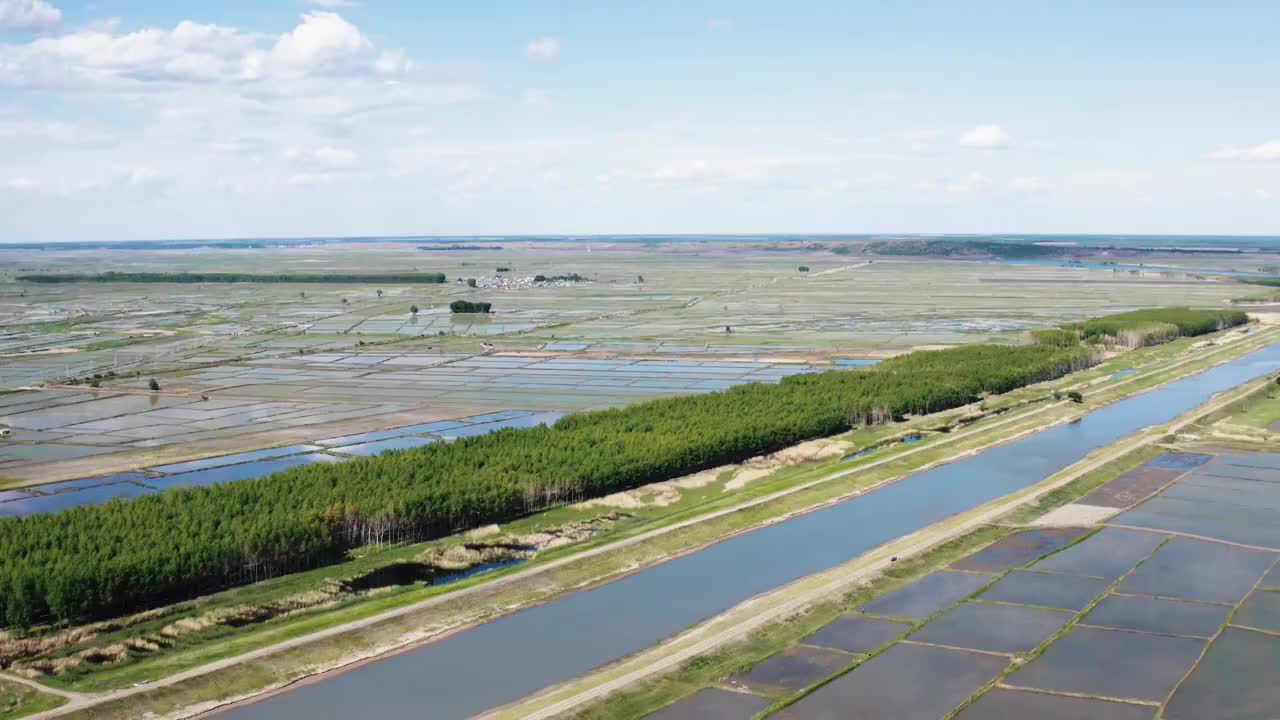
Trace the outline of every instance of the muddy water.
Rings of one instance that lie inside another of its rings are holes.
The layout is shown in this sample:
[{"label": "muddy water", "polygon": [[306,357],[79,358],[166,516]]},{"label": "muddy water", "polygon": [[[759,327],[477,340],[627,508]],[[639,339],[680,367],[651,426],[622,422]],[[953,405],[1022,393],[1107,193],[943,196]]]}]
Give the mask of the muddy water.
[{"label": "muddy water", "polygon": [[1146,426],[1166,421],[1204,402],[1209,396],[1280,367],[1280,343],[1195,376],[1100,409],[1079,422],[1059,426],[928,471],[830,507],[734,537],[704,549],[584,592],[576,593],[498,619],[431,644],[218,715],[221,720],[314,720],[320,718],[436,719],[463,718],[512,701],[649,646],[763,591],[842,563],[882,543],[1037,482],[1083,457],[1087,452]]}]

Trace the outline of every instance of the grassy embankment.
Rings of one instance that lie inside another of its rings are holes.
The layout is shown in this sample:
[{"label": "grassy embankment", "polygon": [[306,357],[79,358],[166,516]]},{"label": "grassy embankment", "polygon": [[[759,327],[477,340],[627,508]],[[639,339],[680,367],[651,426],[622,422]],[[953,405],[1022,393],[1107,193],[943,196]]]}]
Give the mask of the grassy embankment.
[{"label": "grassy embankment", "polygon": [[[822,503],[968,449],[999,441],[1014,433],[1035,431],[1051,420],[1030,407],[981,425],[1003,424],[988,431],[977,427],[965,437],[940,435],[913,446],[898,446],[846,464],[830,461],[785,468],[729,497],[715,487],[693,494],[666,508],[653,508],[651,519],[622,524],[590,541],[544,554],[534,562],[544,563],[710,511],[716,503],[738,502],[750,495],[761,495],[818,478],[842,467],[863,466],[888,459],[893,460],[849,477],[840,477],[743,511],[682,528],[646,542],[596,555],[545,572],[534,581],[523,580],[486,592],[457,596],[456,591],[485,581],[482,577],[448,588],[412,588],[311,617],[293,618],[247,631],[244,636],[228,638],[151,660],[107,669],[105,674],[82,678],[73,686],[83,690],[119,687],[141,679],[160,677],[188,667],[388,609],[448,590],[456,595],[439,604],[402,617],[265,658],[254,659],[178,685],[97,708],[106,717],[129,717],[145,711],[161,712],[198,700],[239,695],[261,687],[277,685],[358,652],[387,647],[456,623],[484,617],[496,608],[530,603],[571,587],[599,580],[634,567],[647,564],[763,522]],[[1105,381],[1087,394],[1085,408],[1055,405],[1055,418],[1062,419],[1111,397],[1105,387],[1127,384],[1129,389],[1146,388],[1187,371],[1209,365],[1233,353],[1229,348],[1204,349],[1184,368]],[[282,592],[290,584],[297,591],[324,573],[314,573],[309,577],[284,578],[226,594],[222,601],[244,601],[250,593]],[[1185,346],[1143,350],[1148,362],[1161,352],[1178,356]],[[562,509],[548,513],[545,522],[559,522],[574,511]],[[489,575],[490,579],[516,571],[511,569]],[[1265,340],[1259,335],[1250,344],[1260,344]],[[1066,387],[1065,380],[1049,384]]]}]

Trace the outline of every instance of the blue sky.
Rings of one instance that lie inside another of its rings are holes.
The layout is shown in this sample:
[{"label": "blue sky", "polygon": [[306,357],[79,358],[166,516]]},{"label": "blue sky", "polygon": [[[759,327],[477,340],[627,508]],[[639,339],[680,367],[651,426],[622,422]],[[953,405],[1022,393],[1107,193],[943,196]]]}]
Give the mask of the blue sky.
[{"label": "blue sky", "polygon": [[406,0],[269,0],[186,3],[0,0],[0,241],[302,235],[719,232],[1069,232],[1274,234],[1280,231],[1280,56],[1274,40],[1280,5],[1270,2],[646,2],[410,2]]}]

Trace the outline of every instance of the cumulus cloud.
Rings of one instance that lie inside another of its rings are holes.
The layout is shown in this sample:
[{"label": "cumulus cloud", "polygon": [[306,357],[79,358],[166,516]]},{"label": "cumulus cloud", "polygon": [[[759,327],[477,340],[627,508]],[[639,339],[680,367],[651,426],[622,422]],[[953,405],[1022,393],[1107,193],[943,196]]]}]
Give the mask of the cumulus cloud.
[{"label": "cumulus cloud", "polygon": [[961,146],[980,149],[1001,149],[1009,146],[1011,139],[1009,133],[1001,126],[997,124],[987,124],[975,127],[962,135],[958,141]]},{"label": "cumulus cloud", "polygon": [[1225,145],[1210,153],[1209,158],[1217,160],[1240,160],[1263,161],[1269,162],[1274,161],[1280,161],[1280,138],[1251,146]]},{"label": "cumulus cloud", "polygon": [[185,82],[244,83],[366,71],[403,71],[408,65],[402,54],[374,54],[370,40],[355,26],[334,12],[317,11],[304,14],[296,28],[274,36],[248,32],[231,27],[184,20],[172,28],[148,28],[121,34],[112,27],[82,30],[56,37],[37,38],[27,44],[0,44],[0,83],[23,87],[88,88],[97,90],[154,86]]},{"label": "cumulus cloud", "polygon": [[62,15],[60,10],[45,0],[0,0],[0,31],[11,30],[43,30],[53,27],[61,21]]},{"label": "cumulus cloud", "polygon": [[548,61],[553,60],[559,56],[561,48],[560,40],[555,37],[540,37],[529,42],[526,47],[526,55],[531,59],[542,61]]}]

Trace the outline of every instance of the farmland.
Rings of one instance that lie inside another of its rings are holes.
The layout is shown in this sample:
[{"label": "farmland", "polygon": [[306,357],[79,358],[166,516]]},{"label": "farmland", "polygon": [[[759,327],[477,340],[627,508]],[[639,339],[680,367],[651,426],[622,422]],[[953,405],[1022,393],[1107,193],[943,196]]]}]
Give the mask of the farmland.
[{"label": "farmland", "polygon": [[[485,585],[527,562],[531,568],[776,491],[802,488],[834,465],[860,462],[859,448],[905,453],[937,427],[982,429],[992,442],[1069,411],[1054,399],[1083,388],[1082,411],[1265,342],[1272,331],[1223,321],[1242,287],[1228,276],[1167,270],[1143,271],[825,253],[791,247],[582,245],[502,241],[501,250],[460,248],[431,254],[397,243],[79,253],[57,249],[22,255],[13,275],[143,273],[148,282],[33,283],[5,277],[6,351],[0,374],[11,392],[0,396],[0,420],[14,429],[0,449],[0,472],[7,477],[0,513],[32,519],[69,507],[139,497],[142,507],[173,487],[197,488],[189,497],[214,498],[218,486],[279,471],[303,484],[368,468],[382,477],[395,463],[445,468],[468,447],[497,459],[517,436],[544,450],[514,462],[526,473],[549,459],[554,437],[579,429],[589,447],[667,422],[679,401],[726,419],[714,444],[692,445],[709,421],[689,416],[653,448],[618,444],[591,488],[547,485],[484,500],[501,511],[461,509],[458,516],[373,516],[374,505],[344,489],[346,541],[304,552],[301,562],[186,580],[158,592],[153,615],[121,617],[119,607],[72,599],[68,591],[91,578],[70,576],[52,605],[32,607],[34,637],[67,637],[48,653],[19,652],[17,668],[53,688],[117,692],[123,685],[409,603]],[[152,282],[159,274],[219,272],[302,276],[353,268],[367,274],[440,271],[446,283]],[[942,378],[986,352],[988,358],[1057,358],[1048,366],[983,370],[977,384],[927,390],[920,377]],[[1135,316],[1141,330],[1163,321],[1158,333],[1130,343],[1127,318],[1074,326],[1098,315],[1173,304],[1214,309],[1209,316]],[[842,404],[866,396],[869,402],[825,418],[822,402],[713,409],[718,398],[779,397],[789,389]],[[830,378],[899,378],[922,395],[900,405]],[[1059,327],[1088,343],[1096,357],[1074,357],[1066,335],[1037,347],[1028,331]],[[97,631],[88,646],[71,638],[52,615]],[[483,539],[449,533],[500,522],[501,534]],[[490,314],[450,312],[457,303],[492,303]],[[954,345],[975,346],[955,354],[904,354]],[[648,547],[648,560],[689,544]],[[545,476],[594,478],[585,467]],[[940,450],[917,456],[920,466],[947,456]],[[575,576],[590,582],[601,577],[597,566]],[[743,528],[773,515],[739,516]],[[702,479],[654,485],[682,474]],[[727,418],[745,421],[732,438]],[[580,463],[591,454],[565,446]],[[789,445],[816,438],[791,456]],[[393,449],[406,454],[362,461]],[[304,572],[268,579],[282,568]]]}]

